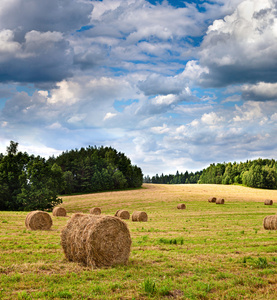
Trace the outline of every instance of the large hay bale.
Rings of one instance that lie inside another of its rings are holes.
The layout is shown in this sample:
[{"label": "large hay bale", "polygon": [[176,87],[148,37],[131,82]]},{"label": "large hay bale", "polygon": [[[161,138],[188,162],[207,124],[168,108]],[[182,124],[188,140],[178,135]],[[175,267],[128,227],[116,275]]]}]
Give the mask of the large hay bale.
[{"label": "large hay bale", "polygon": [[217,198],[215,203],[218,204],[224,204],[225,202],[226,201],[222,198],[218,198],[218,200]]},{"label": "large hay bale", "polygon": [[208,200],[208,202],[215,203],[217,198],[215,197],[210,197]]},{"label": "large hay bale", "polygon": [[132,221],[147,222],[148,218],[147,213],[142,211],[135,211],[134,213],[133,211],[132,217]]},{"label": "large hay bale", "polygon": [[47,212],[36,210],[38,211],[33,211],[28,213],[25,219],[25,226],[28,228],[26,229],[35,230],[49,230],[53,224],[51,216]]},{"label": "large hay bale", "polygon": [[269,230],[277,230],[277,215],[269,215],[264,218],[263,223],[264,229]]},{"label": "large hay bale", "polygon": [[126,210],[117,210],[115,214],[115,216],[116,216],[122,219],[130,219],[130,213]]},{"label": "large hay bale", "polygon": [[66,214],[66,209],[62,207],[55,207],[53,210],[53,216],[66,216],[67,212]]},{"label": "large hay bale", "polygon": [[101,213],[101,208],[97,207],[94,207],[90,209],[89,213],[93,215],[100,215]]},{"label": "large hay bale", "polygon": [[273,205],[273,200],[267,199],[264,201],[265,206],[266,205]]},{"label": "large hay bale", "polygon": [[66,257],[70,261],[79,262],[94,268],[106,267],[118,264],[126,264],[128,261],[131,245],[131,239],[129,230],[126,223],[117,217],[111,216],[99,216],[87,214],[74,214],[68,222],[61,232],[61,244]]},{"label": "large hay bale", "polygon": [[178,204],[177,207],[179,209],[186,209],[186,205],[182,203],[183,204]]}]

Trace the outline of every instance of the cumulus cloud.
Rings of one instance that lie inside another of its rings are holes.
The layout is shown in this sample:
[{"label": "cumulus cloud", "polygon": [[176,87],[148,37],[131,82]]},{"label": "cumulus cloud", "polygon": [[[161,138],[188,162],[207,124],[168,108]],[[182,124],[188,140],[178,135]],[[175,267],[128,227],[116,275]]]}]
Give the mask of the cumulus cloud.
[{"label": "cumulus cloud", "polygon": [[233,14],[227,16],[223,19],[216,20],[209,28],[201,46],[200,57],[200,64],[209,68],[209,74],[203,77],[202,84],[208,86],[225,86],[231,84],[238,83],[275,82],[277,81],[277,73],[276,64],[277,54],[276,50],[277,44],[277,29],[276,14],[277,12],[275,2],[271,0],[259,1],[261,0],[245,0],[239,4],[237,8]]},{"label": "cumulus cloud", "polygon": [[[94,67],[98,64],[94,58],[94,54],[98,57],[100,61],[104,61],[106,67],[118,68],[126,70],[139,72],[143,71],[151,73],[155,71],[164,75],[171,75],[184,66],[184,60],[193,57],[197,54],[193,46],[196,40],[204,34],[208,23],[213,16],[221,17],[228,11],[234,10],[234,3],[228,5],[221,2],[214,3],[213,8],[207,4],[205,13],[201,13],[198,9],[195,4],[186,3],[184,7],[174,7],[165,1],[161,4],[153,5],[144,0],[133,0],[123,1],[106,0],[102,1],[92,1],[94,8],[91,14],[90,29],[80,32],[70,40],[76,54],[75,63],[84,68]],[[153,92],[148,89],[147,82],[145,85],[141,84],[141,88],[148,94]],[[175,84],[175,86],[168,88],[171,92],[179,90],[179,86]],[[168,93],[165,87],[163,93]],[[170,64],[166,63],[170,59]],[[164,79],[160,78],[158,80],[162,81]],[[149,80],[155,80],[150,77]]]},{"label": "cumulus cloud", "polygon": [[270,100],[277,100],[277,83],[272,83],[260,82],[254,85],[243,85],[242,88],[242,97],[247,100],[265,101]]},{"label": "cumulus cloud", "polygon": [[40,32],[32,30],[32,31],[26,33],[25,40],[21,43],[15,42],[14,32],[10,30],[2,30],[0,33],[0,51],[1,55],[0,62],[0,80],[3,82],[10,82],[14,81],[19,82],[33,82],[58,81],[70,75],[70,66],[72,63],[72,54],[70,50],[69,44],[63,37],[61,33],[57,32]]},{"label": "cumulus cloud", "polygon": [[0,4],[0,78],[1,82],[30,82],[34,83],[51,82],[57,82],[72,75],[73,65],[73,51],[70,45],[68,37],[70,32],[74,32],[89,22],[89,16],[93,8],[92,4],[88,1],[68,0],[63,0],[59,1],[53,0],[46,1],[42,0],[15,0],[11,1],[3,0]]},{"label": "cumulus cloud", "polygon": [[236,122],[243,122],[247,121],[248,122],[252,122],[257,123],[257,120],[262,120],[260,119],[264,118],[264,113],[263,115],[261,104],[257,102],[247,102],[241,107],[240,107],[236,105],[236,115],[233,120]]}]

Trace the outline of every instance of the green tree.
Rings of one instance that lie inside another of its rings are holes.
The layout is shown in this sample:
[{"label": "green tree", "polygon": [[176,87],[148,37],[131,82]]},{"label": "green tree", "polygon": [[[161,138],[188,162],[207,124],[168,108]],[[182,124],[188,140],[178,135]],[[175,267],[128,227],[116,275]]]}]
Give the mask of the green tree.
[{"label": "green tree", "polygon": [[61,189],[62,181],[62,172],[60,167],[55,164],[51,167],[52,166],[47,165],[44,159],[39,157],[36,157],[30,161],[22,172],[20,178],[21,188],[21,192],[17,196],[17,201],[19,205],[19,209],[27,211],[32,210],[52,210],[53,207],[61,203],[62,199],[58,198],[57,195],[58,190]]},{"label": "green tree", "polygon": [[17,197],[21,190],[21,185],[19,179],[20,175],[30,159],[27,153],[18,152],[17,147],[18,143],[11,141],[9,146],[7,148],[7,155],[2,155],[0,162],[0,210],[19,210],[19,206],[18,202]]}]

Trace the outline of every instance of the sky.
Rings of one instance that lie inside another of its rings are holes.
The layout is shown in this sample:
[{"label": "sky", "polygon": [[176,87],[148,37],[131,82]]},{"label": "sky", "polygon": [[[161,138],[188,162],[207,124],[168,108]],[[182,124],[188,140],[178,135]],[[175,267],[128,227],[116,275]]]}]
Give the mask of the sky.
[{"label": "sky", "polygon": [[277,159],[277,0],[227,0],[199,1],[113,0],[0,0],[0,152],[4,154],[11,140],[19,143],[19,150],[46,157],[60,155],[63,151],[91,146],[110,146],[129,157],[133,165],[140,167],[144,175],[167,174],[189,171],[199,171],[213,163],[237,162],[262,158]]}]

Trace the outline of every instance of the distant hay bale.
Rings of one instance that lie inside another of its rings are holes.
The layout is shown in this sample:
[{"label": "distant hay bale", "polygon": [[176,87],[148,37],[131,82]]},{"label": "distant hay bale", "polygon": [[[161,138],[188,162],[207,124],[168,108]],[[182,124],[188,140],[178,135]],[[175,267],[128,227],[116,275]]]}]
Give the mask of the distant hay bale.
[{"label": "distant hay bale", "polygon": [[47,212],[36,210],[38,211],[33,211],[28,213],[25,219],[25,226],[28,228],[26,229],[35,230],[49,230],[53,224],[51,216]]},{"label": "distant hay bale", "polygon": [[218,204],[224,204],[225,202],[226,201],[222,198],[218,198],[218,200],[217,198],[215,203]]},{"label": "distant hay bale", "polygon": [[53,210],[53,216],[66,216],[67,212],[66,214],[66,209],[62,207],[55,207]]},{"label": "distant hay bale", "polygon": [[117,210],[115,214],[115,216],[116,216],[122,219],[130,219],[130,213],[126,210]]},{"label": "distant hay bale", "polygon": [[118,264],[127,264],[129,257],[131,245],[131,239],[129,230],[126,223],[118,218],[113,216],[99,216],[87,214],[74,214],[61,231],[61,243],[65,256],[69,261],[73,261],[85,264],[87,266],[95,268],[106,267],[112,266]]},{"label": "distant hay bale", "polygon": [[273,200],[267,199],[264,201],[264,205],[273,205]]},{"label": "distant hay bale", "polygon": [[134,213],[133,211],[132,217],[132,221],[147,222],[148,218],[147,213],[142,211],[135,211]]},{"label": "distant hay bale", "polygon": [[179,209],[186,209],[186,205],[182,203],[183,204],[178,204],[177,207]]},{"label": "distant hay bale", "polygon": [[264,218],[263,223],[264,229],[269,230],[277,230],[277,215],[269,215]]},{"label": "distant hay bale", "polygon": [[100,215],[101,213],[101,208],[97,207],[94,207],[90,209],[89,213],[93,215]]},{"label": "distant hay bale", "polygon": [[208,199],[208,203],[209,202],[215,203],[217,199],[216,197],[211,197]]}]

